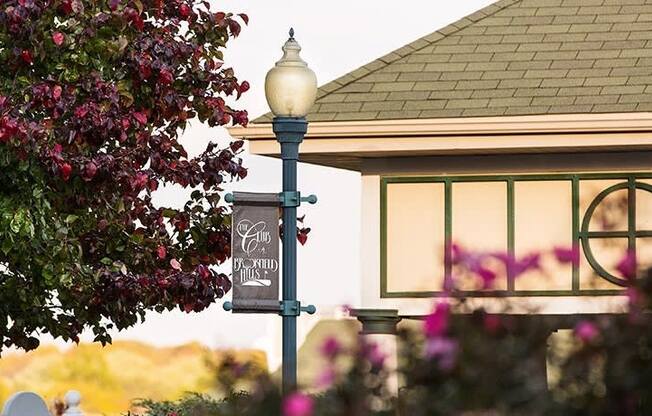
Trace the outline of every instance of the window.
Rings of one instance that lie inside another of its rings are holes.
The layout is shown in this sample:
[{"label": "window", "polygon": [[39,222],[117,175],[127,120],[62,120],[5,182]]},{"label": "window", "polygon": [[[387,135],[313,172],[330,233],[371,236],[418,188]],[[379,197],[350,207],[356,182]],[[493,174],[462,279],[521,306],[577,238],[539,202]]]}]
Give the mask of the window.
[{"label": "window", "polygon": [[622,293],[623,281],[613,269],[626,250],[637,252],[641,262],[652,261],[652,173],[636,174],[577,174],[435,177],[386,177],[381,180],[381,297],[427,297],[441,295],[445,277],[456,274],[450,261],[452,244],[457,243],[472,250],[506,252],[518,257],[534,251],[545,251],[557,246],[568,247],[579,245],[582,253],[579,265],[561,265],[550,256],[541,258],[542,271],[532,271],[519,276],[504,276],[490,290],[483,290],[473,281],[456,280],[459,296],[549,296],[610,295]]}]

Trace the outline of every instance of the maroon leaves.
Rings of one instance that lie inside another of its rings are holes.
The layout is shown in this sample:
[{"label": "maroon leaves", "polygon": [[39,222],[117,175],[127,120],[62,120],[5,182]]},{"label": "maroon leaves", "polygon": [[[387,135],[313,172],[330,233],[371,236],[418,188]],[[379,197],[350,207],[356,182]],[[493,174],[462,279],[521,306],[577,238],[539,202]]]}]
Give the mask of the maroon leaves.
[{"label": "maroon leaves", "polygon": [[[174,81],[174,77],[172,73],[172,72],[167,69],[163,68],[162,70],[161,68],[159,75],[159,79],[160,83],[164,85],[168,85],[172,83]],[[141,123],[141,124],[145,124],[146,122],[145,123]]]},{"label": "maroon leaves", "polygon": [[74,116],[80,119],[85,117],[89,110],[89,107],[86,105],[81,105],[74,110]]},{"label": "maroon leaves", "polygon": [[0,120],[0,142],[6,142],[16,135],[18,131],[18,124],[16,120],[11,118],[8,116],[3,116]]},{"label": "maroon leaves", "polygon": [[62,87],[59,85],[55,85],[52,89],[52,98],[55,100],[59,100],[60,96],[61,98],[62,91]]},{"label": "maroon leaves", "polygon": [[235,141],[230,144],[230,148],[234,153],[239,151],[243,146],[244,145],[244,141],[242,140],[239,140]]},{"label": "maroon leaves", "polygon": [[234,124],[238,124],[246,127],[248,123],[248,114],[246,110],[242,111],[237,111],[232,115],[234,123]]},{"label": "maroon leaves", "polygon": [[135,112],[132,114],[135,120],[142,125],[146,125],[147,123],[147,117],[146,113],[141,111],[142,112]]},{"label": "maroon leaves", "polygon": [[[108,319],[118,327],[133,325],[140,313],[156,308],[202,310],[231,289],[228,277],[212,269],[227,260],[230,253],[230,231],[226,208],[219,204],[222,183],[247,176],[247,171],[238,155],[244,143],[237,140],[224,150],[212,146],[196,157],[189,157],[179,139],[187,123],[195,118],[212,126],[248,123],[248,112],[227,105],[226,96],[239,96],[250,89],[249,82],[238,80],[233,69],[223,62],[224,43],[241,32],[240,22],[248,23],[248,16],[209,11],[205,2],[186,0],[96,1],[80,0],[20,0],[0,10],[0,42],[7,53],[0,57],[5,69],[0,77],[0,146],[10,162],[2,167],[17,177],[16,184],[29,184],[23,195],[31,205],[35,187],[50,210],[45,216],[56,232],[65,230],[66,238],[35,242],[29,256],[53,267],[52,275],[65,276],[66,286],[51,277],[47,286],[22,288],[42,305],[51,304],[51,293],[56,292],[70,315],[50,315],[35,323],[25,323],[25,328],[16,327],[16,331],[50,330],[53,334],[74,338],[86,323],[98,331],[98,339],[106,340],[105,325]],[[152,192],[167,185],[196,189],[191,199],[176,209],[157,206],[152,200]],[[8,267],[26,282],[44,282],[40,268],[28,268],[25,261],[8,261]],[[19,258],[25,255],[12,247],[5,259]],[[41,238],[40,230],[35,230],[34,240]],[[74,28],[62,22],[74,21]]]},{"label": "maroon leaves", "polygon": [[176,259],[171,259],[170,261],[170,265],[173,269],[178,270],[182,270],[181,265]]},{"label": "maroon leaves", "polygon": [[73,14],[79,14],[84,12],[84,6],[82,0],[62,0],[59,6],[59,12],[66,16]]},{"label": "maroon leaves", "polygon": [[238,37],[241,31],[241,25],[237,22],[233,20],[229,20],[228,22],[228,26],[230,30],[232,35],[234,38]]},{"label": "maroon leaves", "polygon": [[182,3],[179,7],[179,14],[183,19],[187,19],[190,15],[191,13],[191,9],[186,3]]},{"label": "maroon leaves", "polygon": [[147,174],[147,173],[140,171],[142,172],[137,172],[135,176],[132,179],[130,183],[133,190],[138,192],[145,188],[145,187],[148,183],[149,178]]},{"label": "maroon leaves", "polygon": [[72,171],[72,166],[68,163],[63,163],[60,167],[60,174],[62,178],[64,181],[68,181],[71,175]]},{"label": "maroon leaves", "polygon": [[63,0],[60,5],[60,10],[62,14],[67,15],[71,14],[73,11],[73,1],[71,0]]},{"label": "maroon leaves", "polygon": [[147,58],[142,58],[138,64],[139,76],[140,74],[141,79],[145,80],[149,78],[151,76],[152,72],[151,68],[151,64]]},{"label": "maroon leaves", "polygon": [[235,88],[237,92],[237,98],[239,99],[242,93],[243,93],[249,90],[250,88],[248,81],[243,81],[240,85],[236,85]]},{"label": "maroon leaves", "polygon": [[32,53],[28,50],[22,50],[21,53],[21,57],[24,63],[28,64],[29,65],[33,64],[33,60]]},{"label": "maroon leaves", "polygon": [[305,245],[306,241],[307,243],[308,235],[312,229],[309,228],[301,228],[297,230],[297,239],[300,243],[301,245]]},{"label": "maroon leaves", "polygon": [[89,161],[85,166],[84,168],[82,177],[85,181],[89,181],[93,179],[97,173],[98,168],[96,164],[92,161]]},{"label": "maroon leaves", "polygon": [[135,9],[131,7],[126,7],[124,10],[123,15],[126,21],[130,23],[138,31],[143,31],[144,27],[144,21],[142,17],[140,12]]}]

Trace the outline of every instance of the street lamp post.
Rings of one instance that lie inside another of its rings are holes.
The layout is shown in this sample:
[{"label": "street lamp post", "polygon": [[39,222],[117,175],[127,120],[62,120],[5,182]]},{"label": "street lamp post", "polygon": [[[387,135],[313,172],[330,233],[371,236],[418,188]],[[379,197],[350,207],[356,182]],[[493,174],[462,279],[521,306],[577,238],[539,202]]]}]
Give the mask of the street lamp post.
[{"label": "street lamp post", "polygon": [[296,319],[302,309],[314,313],[314,307],[302,308],[297,299],[297,243],[297,208],[303,199],[314,204],[316,197],[302,198],[297,189],[297,165],[300,145],[307,130],[308,124],[305,117],[315,100],[317,91],[317,82],[315,74],[299,56],[301,48],[294,38],[294,30],[290,29],[290,37],[282,48],[284,55],[268,73],[265,82],[265,92],[267,101],[275,117],[273,121],[273,129],[281,148],[283,184],[281,198],[283,227],[282,246],[282,300],[281,307],[283,338],[282,345],[282,375],[283,391],[286,395],[297,387],[297,358]]}]

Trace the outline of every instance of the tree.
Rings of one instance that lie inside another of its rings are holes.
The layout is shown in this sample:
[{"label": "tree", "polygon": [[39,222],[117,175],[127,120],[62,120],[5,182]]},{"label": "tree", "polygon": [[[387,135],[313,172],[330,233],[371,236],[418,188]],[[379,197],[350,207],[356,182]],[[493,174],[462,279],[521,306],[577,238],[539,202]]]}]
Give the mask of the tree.
[{"label": "tree", "polygon": [[[0,13],[0,181],[0,347],[13,345],[28,350],[38,347],[38,332],[75,341],[84,327],[93,328],[96,342],[110,342],[109,329],[135,325],[150,310],[181,309],[188,312],[202,310],[230,289],[229,278],[211,268],[225,261],[230,253],[230,217],[220,202],[220,185],[227,180],[247,176],[238,154],[243,142],[237,141],[222,150],[211,143],[202,154],[191,159],[178,139],[189,120],[196,118],[211,126],[247,123],[247,113],[227,105],[249,89],[247,81],[239,82],[232,69],[223,66],[223,50],[230,38],[237,36],[249,17],[211,11],[207,1],[188,0],[3,0]],[[194,189],[183,209],[157,208],[152,202],[152,192],[164,184]]]}]

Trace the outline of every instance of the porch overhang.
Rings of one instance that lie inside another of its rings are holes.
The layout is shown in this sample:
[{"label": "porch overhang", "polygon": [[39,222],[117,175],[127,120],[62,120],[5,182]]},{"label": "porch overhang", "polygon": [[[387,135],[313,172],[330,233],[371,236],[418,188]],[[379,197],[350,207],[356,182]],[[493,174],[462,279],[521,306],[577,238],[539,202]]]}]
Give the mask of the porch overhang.
[{"label": "porch overhang", "polygon": [[[652,113],[648,112],[632,113],[535,115],[529,116],[424,119],[324,122],[311,122],[301,149],[301,161],[315,164],[355,170],[360,170],[362,160],[370,158],[387,158],[411,156],[477,155],[506,154],[616,152],[652,150]],[[249,141],[251,154],[279,157],[280,149],[273,134],[271,122],[241,127],[233,127],[228,130],[234,138],[243,138]]]}]

